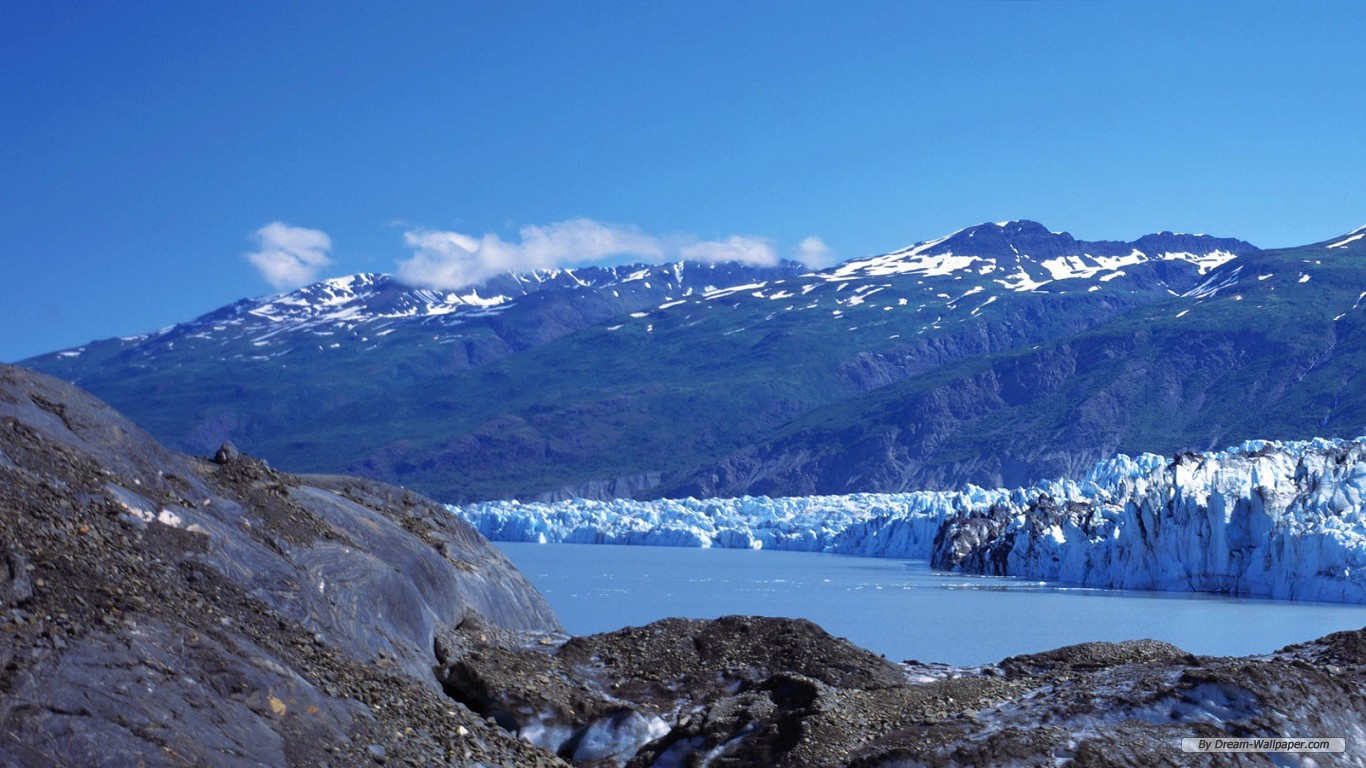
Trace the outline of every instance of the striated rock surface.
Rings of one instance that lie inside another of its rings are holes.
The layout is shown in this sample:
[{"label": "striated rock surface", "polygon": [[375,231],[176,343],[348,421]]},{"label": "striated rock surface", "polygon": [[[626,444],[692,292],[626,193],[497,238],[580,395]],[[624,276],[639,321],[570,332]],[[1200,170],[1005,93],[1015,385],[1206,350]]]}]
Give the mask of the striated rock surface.
[{"label": "striated rock surface", "polygon": [[71,386],[18,368],[0,367],[0,765],[372,765],[372,744],[390,758],[409,757],[418,762],[555,762],[448,700],[432,675],[435,635],[473,617],[510,630],[555,631],[560,626],[543,599],[507,561],[479,535],[428,500],[368,480],[293,477],[226,449],[214,463],[169,452],[116,412]]}]

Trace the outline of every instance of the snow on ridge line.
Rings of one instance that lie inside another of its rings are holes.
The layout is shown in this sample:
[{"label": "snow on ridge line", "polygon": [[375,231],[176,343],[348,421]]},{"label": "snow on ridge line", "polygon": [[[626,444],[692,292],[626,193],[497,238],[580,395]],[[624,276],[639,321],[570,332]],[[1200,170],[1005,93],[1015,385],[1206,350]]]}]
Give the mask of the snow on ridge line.
[{"label": "snow on ridge line", "polygon": [[969,486],[960,491],[779,498],[578,501],[549,503],[502,501],[448,508],[493,540],[800,550],[863,556],[926,559],[939,569],[1012,576],[1105,588],[1211,592],[1253,596],[1366,604],[1366,436],[1355,440],[1323,439],[1295,442],[1253,441],[1219,452],[1182,454],[1173,459],[1150,454],[1099,461],[1083,481],[1047,481],[1026,489],[986,489]]},{"label": "snow on ridge line", "polygon": [[[1092,278],[1102,274],[1104,279],[1118,277],[1124,267],[1158,261],[1185,261],[1196,267],[1199,274],[1203,275],[1237,257],[1234,253],[1217,249],[1206,253],[1172,251],[1150,254],[1134,248],[1127,254],[1109,256],[1081,253],[1041,260],[1010,245],[1018,260],[1037,264],[1048,276],[1041,282],[1036,282],[1020,263],[1015,265],[1022,279],[1020,286],[1012,286],[1001,280],[994,281],[1011,290],[1031,290],[1049,281]],[[848,261],[816,275],[831,281],[846,280],[856,276],[881,277],[896,275],[920,275],[931,277],[975,271],[983,275],[998,268],[997,260],[972,253],[958,254],[951,250],[932,252],[934,248],[966,230],[961,230],[950,235],[886,254]]]},{"label": "snow on ridge line", "polygon": [[1366,232],[1362,232],[1359,229],[1346,238],[1326,246],[1327,249],[1343,248],[1351,243],[1366,237]]}]

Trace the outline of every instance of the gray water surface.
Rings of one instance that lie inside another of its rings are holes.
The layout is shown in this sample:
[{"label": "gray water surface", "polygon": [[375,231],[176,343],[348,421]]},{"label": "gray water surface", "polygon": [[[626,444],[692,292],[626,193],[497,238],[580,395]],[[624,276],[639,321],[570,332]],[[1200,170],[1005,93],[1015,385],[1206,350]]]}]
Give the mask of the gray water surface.
[{"label": "gray water surface", "polygon": [[593,634],[670,617],[713,618],[734,613],[812,619],[828,631],[895,660],[911,659],[969,665],[1091,640],[1160,639],[1201,655],[1241,655],[1265,653],[1332,632],[1366,626],[1366,607],[1149,592],[1125,592],[1054,586],[1034,581],[948,574],[931,570],[926,562],[793,552],[563,544],[500,543],[496,544],[545,595],[571,634]]}]

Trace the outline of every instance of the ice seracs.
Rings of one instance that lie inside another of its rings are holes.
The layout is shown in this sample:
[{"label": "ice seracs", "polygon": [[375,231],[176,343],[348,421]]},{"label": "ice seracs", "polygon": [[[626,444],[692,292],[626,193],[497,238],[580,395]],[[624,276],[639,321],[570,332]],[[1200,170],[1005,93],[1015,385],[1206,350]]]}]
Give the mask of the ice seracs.
[{"label": "ice seracs", "polygon": [[1098,462],[1084,481],[1052,481],[1021,489],[966,488],[962,491],[785,498],[577,501],[551,503],[491,502],[450,509],[494,540],[779,549],[930,560],[937,568],[1031,578],[1093,587],[1202,592],[1366,604],[1366,438],[1296,442],[1251,441],[1225,451],[1183,454],[1172,459],[1150,454]]}]

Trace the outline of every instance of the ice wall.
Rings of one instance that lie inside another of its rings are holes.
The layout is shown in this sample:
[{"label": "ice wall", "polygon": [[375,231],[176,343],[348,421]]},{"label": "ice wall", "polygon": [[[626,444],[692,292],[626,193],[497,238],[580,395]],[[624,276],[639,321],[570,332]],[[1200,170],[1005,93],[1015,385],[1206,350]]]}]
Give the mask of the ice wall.
[{"label": "ice wall", "polygon": [[1097,464],[1083,482],[1049,481],[1030,488],[989,490],[970,486],[961,491],[786,498],[578,501],[547,503],[492,502],[451,509],[493,540],[783,549],[930,560],[936,567],[964,572],[1017,576],[1107,588],[1198,591],[1366,604],[1366,438],[1296,442],[1252,441],[1225,451],[1183,454],[1170,459],[1150,454],[1117,457]]}]

